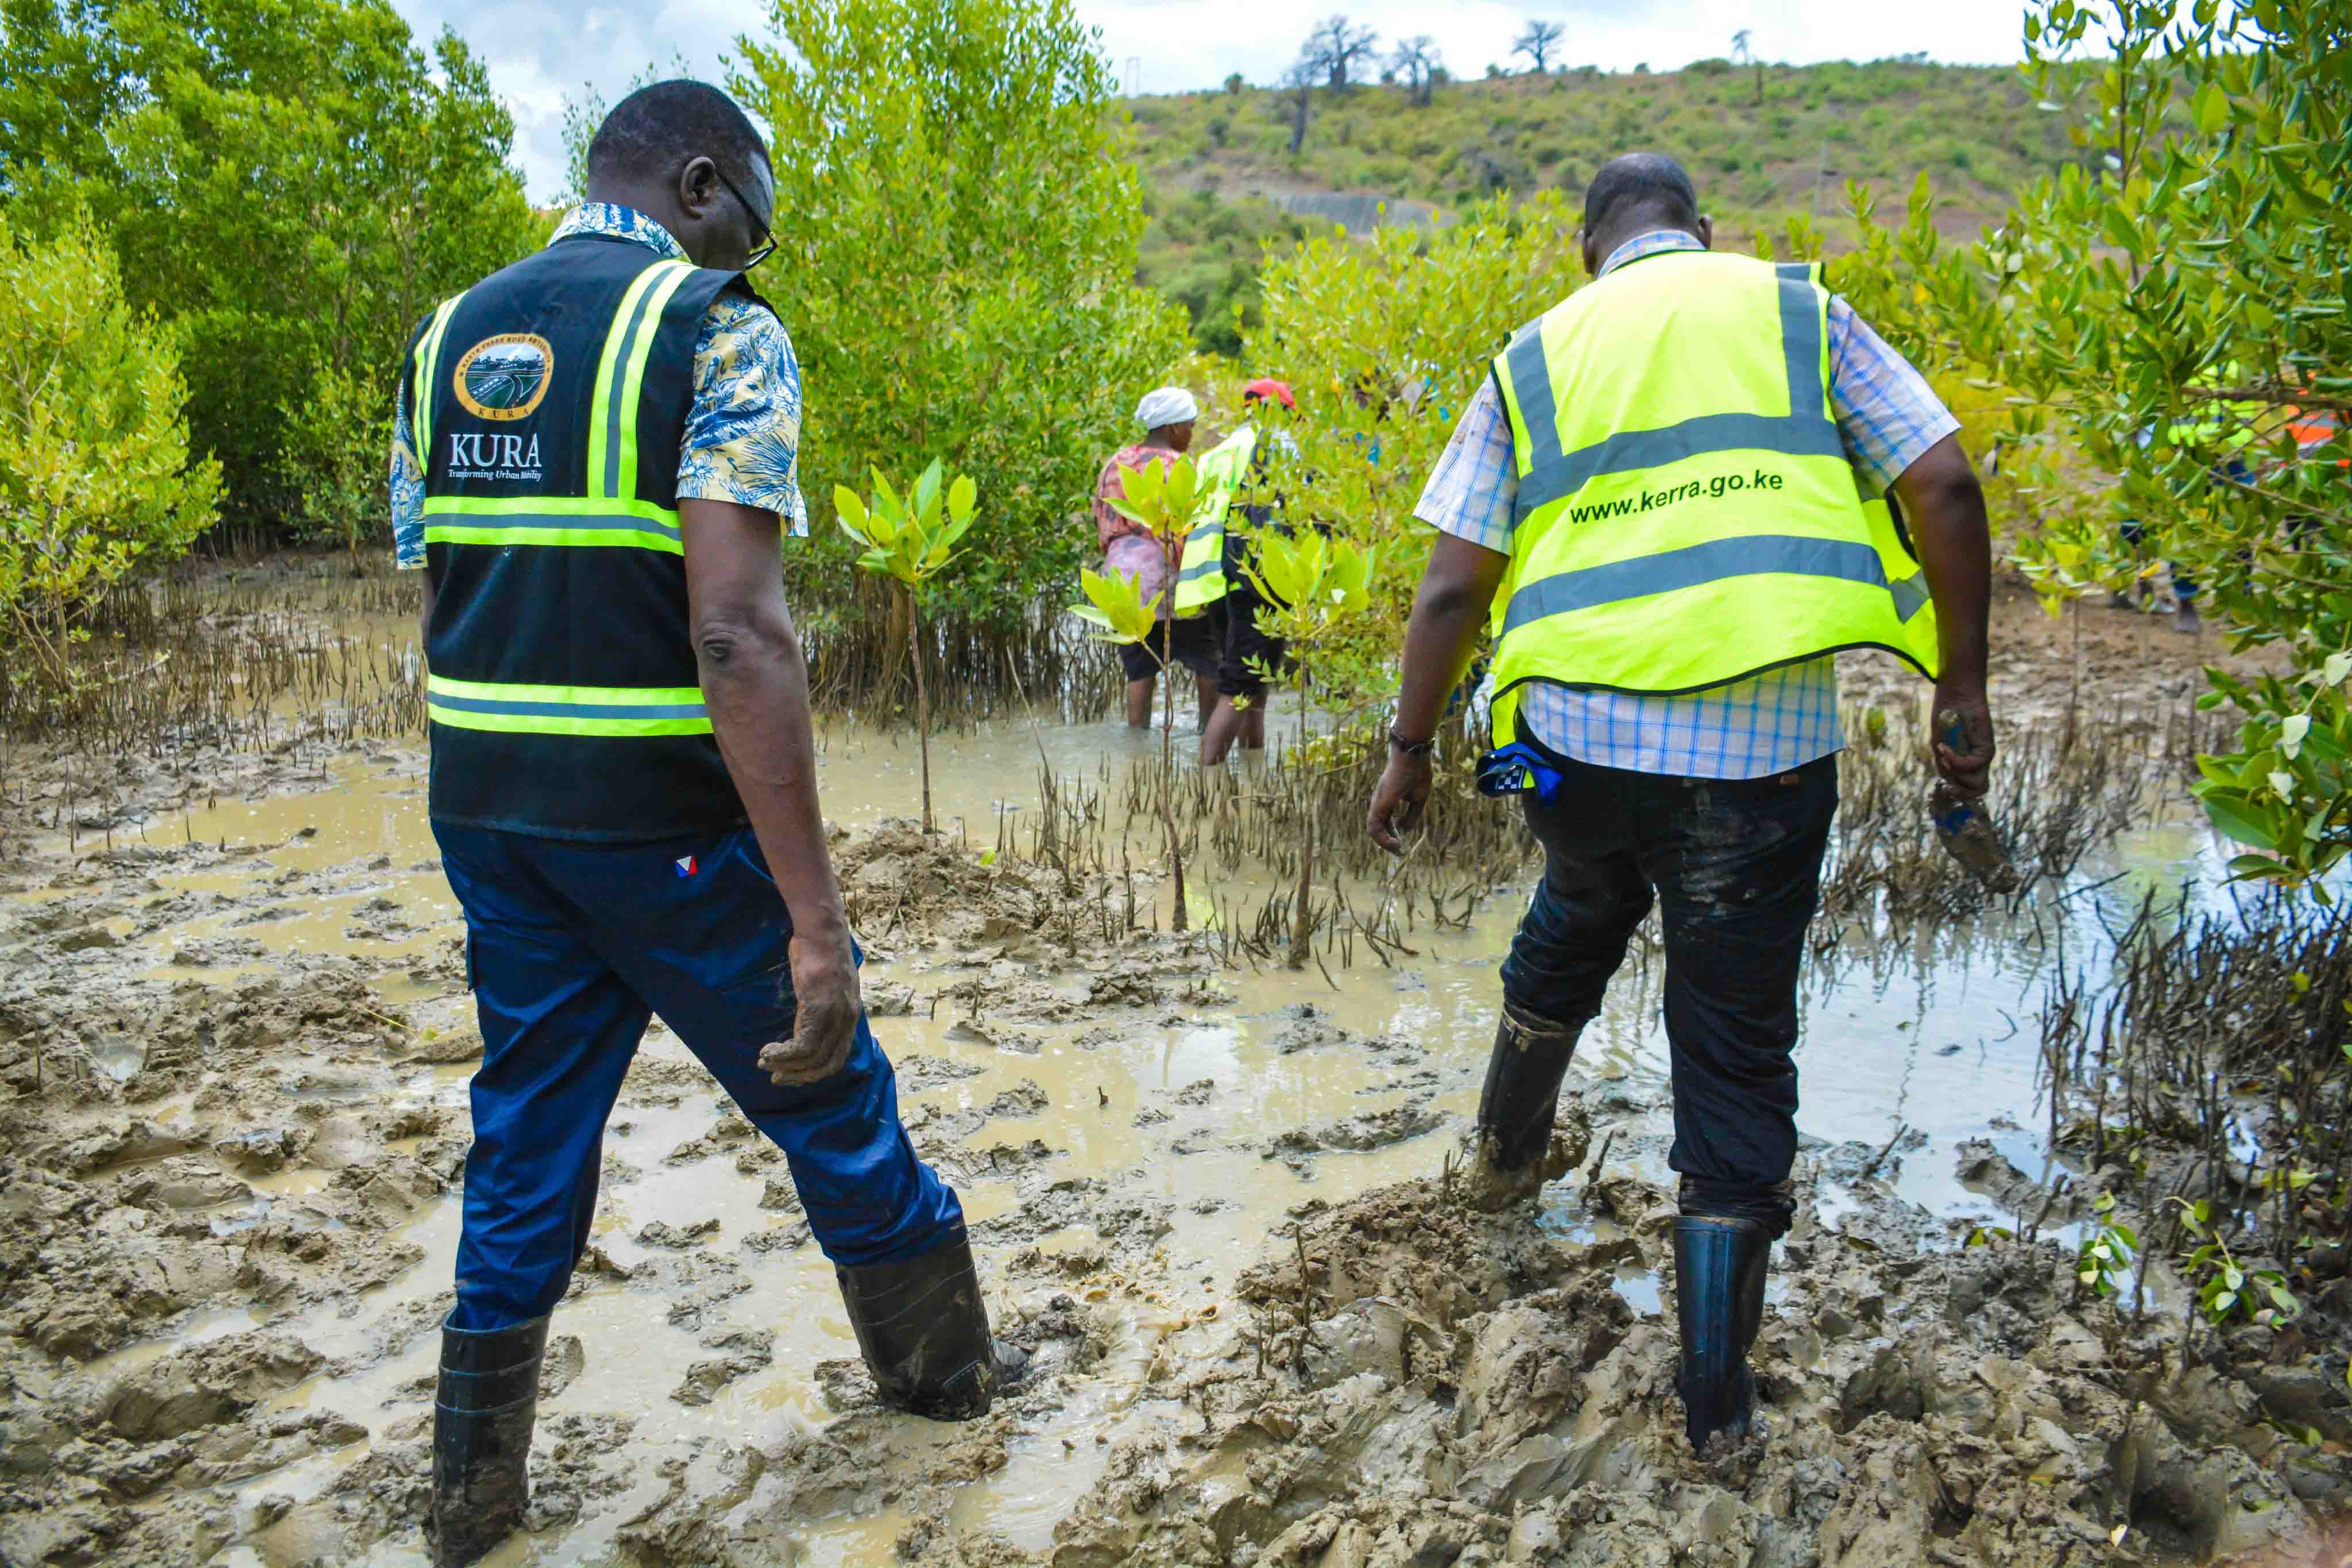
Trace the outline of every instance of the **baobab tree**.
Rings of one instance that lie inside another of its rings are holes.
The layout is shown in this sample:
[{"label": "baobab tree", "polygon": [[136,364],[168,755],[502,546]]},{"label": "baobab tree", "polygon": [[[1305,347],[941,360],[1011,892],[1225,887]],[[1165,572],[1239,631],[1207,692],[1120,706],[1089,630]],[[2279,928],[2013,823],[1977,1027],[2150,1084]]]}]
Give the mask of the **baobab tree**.
[{"label": "baobab tree", "polygon": [[1372,27],[1354,25],[1346,14],[1336,14],[1318,23],[1305,44],[1305,57],[1319,66],[1328,77],[1328,85],[1336,92],[1344,92],[1351,84],[1354,67],[1360,62],[1368,63],[1375,58],[1379,35]]},{"label": "baobab tree", "polygon": [[1442,57],[1433,38],[1427,35],[1417,35],[1411,37],[1400,39],[1389,61],[1390,67],[1402,77],[1412,92],[1412,100],[1417,107],[1426,107],[1431,101],[1435,73],[1443,68]]},{"label": "baobab tree", "polygon": [[1566,31],[1565,23],[1531,20],[1514,44],[1512,53],[1528,55],[1532,62],[1531,70],[1535,75],[1547,72],[1550,54],[1563,38]]}]

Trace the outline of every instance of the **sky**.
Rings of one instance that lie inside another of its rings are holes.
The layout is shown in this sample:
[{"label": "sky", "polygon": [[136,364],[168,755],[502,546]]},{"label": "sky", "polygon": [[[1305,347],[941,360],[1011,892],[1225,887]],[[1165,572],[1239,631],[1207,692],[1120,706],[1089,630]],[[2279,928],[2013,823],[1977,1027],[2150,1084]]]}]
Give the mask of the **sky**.
[{"label": "sky", "polygon": [[[1535,16],[1566,25],[1562,60],[1621,71],[1641,62],[1661,70],[1728,52],[1732,33],[1748,28],[1759,57],[1798,64],[1836,58],[1864,60],[1922,50],[1940,63],[2014,63],[2021,56],[2018,0],[1569,0],[1564,4],[1510,5],[1477,0],[1415,4],[1406,0],[1353,0],[1346,14],[1379,31],[1384,47],[1402,36],[1431,35],[1454,75],[1482,76],[1489,61],[1511,68],[1510,41]],[[765,30],[762,0],[643,0],[625,5],[562,0],[393,0],[423,41],[451,25],[482,57],[517,120],[517,156],[534,200],[550,200],[564,183],[561,118],[565,99],[591,84],[610,102],[649,64],[682,59],[692,73],[718,80],[735,37]],[[1076,0],[1080,18],[1096,28],[1123,90],[1162,93],[1213,87],[1235,70],[1256,85],[1276,80],[1318,19],[1342,6],[1331,0]]]}]

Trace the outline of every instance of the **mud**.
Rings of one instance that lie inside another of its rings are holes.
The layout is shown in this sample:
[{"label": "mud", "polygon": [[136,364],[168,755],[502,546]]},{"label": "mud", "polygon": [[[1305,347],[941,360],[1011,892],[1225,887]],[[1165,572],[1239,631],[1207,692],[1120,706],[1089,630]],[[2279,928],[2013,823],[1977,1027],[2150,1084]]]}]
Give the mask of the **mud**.
[{"label": "mud", "polygon": [[[1801,1163],[1801,1216],[1781,1255],[1756,1359],[1767,1431],[1730,1453],[1693,1454],[1681,1431],[1671,1310],[1639,1312],[1618,1292],[1627,1266],[1670,1273],[1664,1188],[1627,1177],[1607,1193],[1555,1185],[1542,1202],[1500,1217],[1469,1212],[1437,1181],[1411,1182],[1315,1212],[1236,1288],[1252,1314],[1207,1354],[1155,1369],[1143,1392],[1188,1409],[1182,1430],[1126,1447],[1047,1550],[1023,1552],[980,1534],[937,1560],[973,1563],[1354,1565],[1454,1563],[1894,1565],[2217,1562],[2336,1563],[2320,1526],[2352,1485],[2341,1456],[2286,1443],[2271,1422],[2302,1400],[2342,1421],[2346,1391],[2316,1366],[2256,1371],[2273,1346],[2192,1343],[2176,1317],[2146,1318],[2072,1299],[2069,1258],[2053,1245],[1962,1248],[1922,1210],[1870,1228],[1935,1239],[1918,1249],[1872,1242],[1822,1218],[1832,1166],[1867,1157],[1858,1145]],[[1578,1241],[1602,1210],[1641,1218],[1615,1239]],[[1864,1186],[1838,1195],[1846,1213],[1906,1206]]]},{"label": "mud", "polygon": [[[1669,1203],[1654,964],[1637,955],[1585,1039],[1555,1182],[1538,1207],[1494,1217],[1471,1209],[1465,1132],[1495,1019],[1495,967],[1527,889],[1506,887],[1398,963],[1320,976],[1220,967],[1210,936],[1169,937],[1165,888],[1120,857],[1065,872],[991,847],[1035,795],[1039,757],[1066,776],[1134,744],[1112,727],[1004,726],[934,743],[944,831],[915,832],[912,738],[835,727],[824,743],[836,858],[867,955],[866,992],[919,1151],[960,1186],[1001,1332],[1037,1352],[1041,1373],[980,1424],[941,1428],[878,1410],[782,1161],[658,1027],[628,1073],[607,1139],[601,1211],[544,1373],[530,1540],[495,1561],[621,1563],[2194,1563],[2266,1545],[2300,1568],[2339,1498],[2352,1414],[2326,1334],[2231,1342],[2071,1301],[2060,1242],[1962,1246],[1977,1227],[2078,1226],[2085,1192],[2048,1200],[2055,1166],[2037,1136],[2033,1051],[2014,1030],[2047,961],[2030,931],[1885,949],[1845,939],[1808,980],[1804,1196],[1759,1355],[1773,1430],[1751,1450],[1705,1463],[1683,1451],[1672,1396],[1673,1301],[1657,1276]],[[417,1563],[431,1389],[468,1132],[464,1082],[478,1055],[454,909],[423,820],[421,751],[387,742],[334,750],[294,740],[280,750],[123,756],[107,779],[21,773],[0,866],[0,1563]],[[2219,863],[2186,829],[2161,827],[2086,873],[2048,919],[2095,933],[2102,877],[2136,884]],[[1996,677],[2047,705],[2072,646],[2040,644]],[[2108,694],[2136,703],[2191,666],[2116,655]]]}]

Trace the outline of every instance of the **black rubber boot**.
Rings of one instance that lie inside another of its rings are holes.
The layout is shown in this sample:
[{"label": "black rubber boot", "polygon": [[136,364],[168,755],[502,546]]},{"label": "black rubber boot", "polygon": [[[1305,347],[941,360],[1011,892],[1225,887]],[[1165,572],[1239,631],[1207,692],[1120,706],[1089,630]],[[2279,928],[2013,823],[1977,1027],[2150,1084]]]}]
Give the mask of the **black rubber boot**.
[{"label": "black rubber boot", "polygon": [[960,1234],[953,1241],[903,1262],[835,1270],[843,1297],[862,1353],[885,1403],[935,1420],[966,1420],[986,1414],[996,1393],[1017,1380],[1027,1368],[1027,1354],[992,1337],[968,1239]]},{"label": "black rubber boot", "polygon": [[545,1315],[518,1326],[478,1333],[445,1326],[434,1423],[432,1497],[425,1531],[436,1568],[464,1568],[487,1553],[520,1526],[528,1500],[527,1463],[550,1318]]},{"label": "black rubber boot", "polygon": [[1507,1006],[1503,1009],[1476,1117],[1476,1154],[1467,1185],[1472,1205],[1491,1211],[1534,1197],[1545,1182],[1563,1176],[1581,1159],[1590,1139],[1590,1127],[1580,1113],[1559,1138],[1554,1136],[1563,1080],[1581,1029],[1533,1019]]},{"label": "black rubber boot", "polygon": [[1678,1389],[1685,1406],[1687,1436],[1694,1450],[1703,1452],[1718,1432],[1734,1443],[1748,1435],[1754,1421],[1754,1381],[1748,1359],[1760,1325],[1771,1239],[1765,1228],[1753,1219],[1685,1215],[1675,1220],[1674,1233],[1681,1348]]}]

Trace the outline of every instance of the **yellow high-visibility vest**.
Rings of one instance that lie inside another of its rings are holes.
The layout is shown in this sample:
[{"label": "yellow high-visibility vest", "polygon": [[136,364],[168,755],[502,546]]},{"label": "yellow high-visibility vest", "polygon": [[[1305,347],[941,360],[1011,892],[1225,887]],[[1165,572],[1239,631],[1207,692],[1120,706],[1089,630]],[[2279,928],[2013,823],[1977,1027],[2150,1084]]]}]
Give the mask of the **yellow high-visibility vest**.
[{"label": "yellow high-visibility vest", "polygon": [[1692,693],[1843,648],[1884,647],[1932,677],[1939,664],[1936,620],[1924,577],[1883,501],[1863,498],[1828,404],[1827,294],[1814,267],[1694,251],[1645,257],[1580,290],[1518,334],[1492,368],[1512,428],[1517,484],[1511,563],[1494,605],[1496,744],[1512,741],[1517,685],[1538,678],[1581,688],[1657,694]]},{"label": "yellow high-visibility vest", "polygon": [[1175,591],[1174,613],[1181,617],[1199,612],[1225,595],[1230,586],[1223,568],[1224,517],[1246,479],[1256,439],[1254,427],[1244,425],[1196,461],[1201,492],[1194,516],[1199,518],[1186,536]]}]

